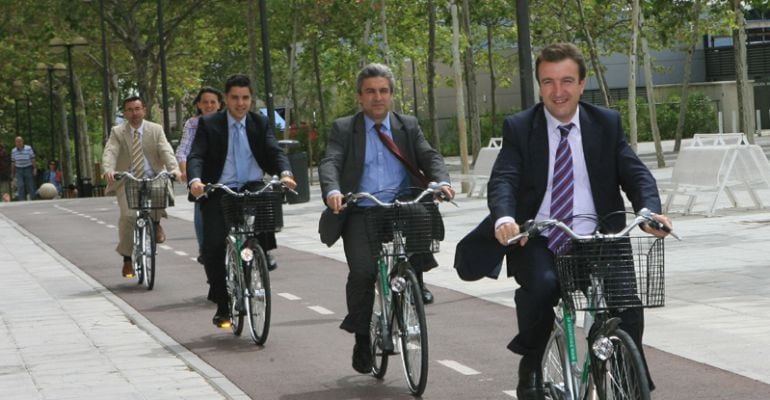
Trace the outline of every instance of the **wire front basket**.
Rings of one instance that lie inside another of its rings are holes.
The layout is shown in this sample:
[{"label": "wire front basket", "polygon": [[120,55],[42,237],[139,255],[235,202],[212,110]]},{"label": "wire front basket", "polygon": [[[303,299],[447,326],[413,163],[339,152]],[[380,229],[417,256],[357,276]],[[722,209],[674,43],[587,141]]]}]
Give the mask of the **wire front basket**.
[{"label": "wire front basket", "polygon": [[372,207],[365,210],[368,241],[372,256],[377,257],[384,253],[389,256],[393,248],[384,244],[392,242],[396,233],[400,233],[404,240],[404,252],[409,253],[435,253],[439,251],[439,241],[444,239],[444,228],[437,204],[429,202],[415,204],[399,205],[390,208]]},{"label": "wire front basket", "polygon": [[168,177],[164,175],[152,180],[141,180],[125,179],[125,191],[129,209],[162,209],[167,207],[169,202],[168,183]]},{"label": "wire front basket", "polygon": [[[665,295],[664,284],[664,240],[651,236],[590,240],[574,240],[565,244],[568,248],[555,260],[563,301],[573,310],[582,310],[591,311],[624,308],[648,308],[664,306]],[[592,279],[600,284],[597,293],[593,293]]]},{"label": "wire front basket", "polygon": [[281,192],[275,191],[267,191],[257,194],[250,193],[242,196],[237,196],[228,194],[224,194],[222,198],[222,206],[225,222],[228,227],[233,228],[239,233],[279,232],[283,226],[283,215],[282,210],[283,196]]}]

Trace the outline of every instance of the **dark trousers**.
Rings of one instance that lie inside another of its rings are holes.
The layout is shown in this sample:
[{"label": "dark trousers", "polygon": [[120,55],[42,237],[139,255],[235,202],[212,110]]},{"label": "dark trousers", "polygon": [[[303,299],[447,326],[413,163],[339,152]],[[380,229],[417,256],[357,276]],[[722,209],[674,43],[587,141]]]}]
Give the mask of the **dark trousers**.
[{"label": "dark trousers", "polygon": [[[520,251],[520,256],[508,262],[514,262],[514,276],[520,287],[515,293],[515,299],[519,333],[508,345],[508,349],[518,354],[532,356],[540,359],[544,352],[555,318],[553,308],[558,302],[559,296],[558,276],[555,270],[553,253],[547,248],[547,239],[543,237],[532,238]],[[642,352],[642,335],[644,327],[643,313],[641,308],[629,308],[612,315],[621,318],[620,328],[627,332]]]},{"label": "dark trousers", "polygon": [[[225,223],[221,203],[223,192],[218,190],[209,194],[208,198],[201,202],[201,210],[205,229],[203,239],[203,247],[204,265],[209,285],[208,300],[219,304],[227,302],[225,259],[226,249],[226,240],[229,230]],[[262,233],[257,236],[264,251],[276,249],[276,242],[274,233]]]},{"label": "dark trousers", "polygon": [[348,313],[339,327],[351,333],[362,334],[368,334],[374,301],[374,287],[377,275],[377,262],[371,251],[367,237],[366,220],[363,210],[353,208],[349,209],[342,235],[344,248],[349,270],[346,286],[346,296]]}]

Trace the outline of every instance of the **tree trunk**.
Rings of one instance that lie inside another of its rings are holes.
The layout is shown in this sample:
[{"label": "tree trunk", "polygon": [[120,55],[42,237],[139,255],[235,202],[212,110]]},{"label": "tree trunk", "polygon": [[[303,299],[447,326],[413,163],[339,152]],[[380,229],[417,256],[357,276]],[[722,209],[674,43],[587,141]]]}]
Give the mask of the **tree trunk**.
[{"label": "tree trunk", "polygon": [[77,111],[73,117],[78,118],[78,126],[80,141],[81,166],[82,179],[91,179],[93,175],[93,159],[88,131],[85,104],[81,85],[77,74],[73,74],[76,94],[76,99]]},{"label": "tree trunk", "polygon": [[740,126],[739,130],[745,134],[750,144],[754,144],[754,128],[752,112],[753,107],[749,103],[747,64],[745,22],[740,0],[732,0],[736,21],[737,30],[733,31],[736,77],[736,83],[739,109],[738,111]]},{"label": "tree trunk", "polygon": [[[296,73],[297,63],[296,58],[298,42],[297,41],[299,33],[299,18],[293,18],[292,37],[289,49],[289,73],[288,78],[289,82],[290,98],[292,106],[289,115],[289,124],[298,127],[301,121],[299,113],[300,109],[298,103],[296,89]],[[284,129],[284,138],[288,140],[289,129]],[[296,1],[292,1],[292,9],[296,9]]]},{"label": "tree trunk", "polygon": [[693,5],[692,22],[692,30],[687,50],[686,60],[684,65],[683,78],[680,99],[678,119],[675,134],[675,142],[674,151],[679,152],[683,136],[689,91],[688,89],[691,78],[693,53],[699,38],[699,23],[702,0],[695,0]]},{"label": "tree trunk", "polygon": [[256,0],[247,0],[247,28],[249,52],[249,68],[251,83],[251,89],[253,94],[253,98],[250,107],[251,111],[256,112],[257,86],[258,68],[257,61],[259,54],[258,54],[256,30],[257,8]]},{"label": "tree trunk", "polygon": [[497,125],[496,124],[496,74],[493,61],[492,40],[492,24],[487,25],[487,40],[488,62],[490,77],[490,94],[491,116],[490,114],[491,122],[492,136],[495,136],[496,132],[499,132],[496,129]]},{"label": "tree trunk", "polygon": [[317,37],[312,46],[313,64],[316,83],[316,86],[320,113],[321,125],[320,124],[321,129],[326,129],[326,122],[325,109],[322,86],[322,82],[319,62],[318,51],[318,42]]},{"label": "tree trunk", "polygon": [[471,145],[474,163],[481,147],[480,121],[476,91],[477,90],[473,50],[473,42],[472,33],[470,29],[470,8],[468,0],[462,0],[462,21],[463,31],[467,40],[467,46],[464,51],[464,70],[466,78],[467,96],[466,100],[471,131]]},{"label": "tree trunk", "polygon": [[69,128],[66,106],[66,97],[60,89],[55,92],[55,97],[59,110],[61,132],[61,136],[58,141],[60,146],[61,162],[64,182],[63,183],[64,187],[67,187],[72,181],[72,173],[70,149]]},{"label": "tree trunk", "polygon": [[639,6],[639,0],[632,0],[632,29],[631,46],[629,54],[629,67],[628,90],[628,105],[630,145],[633,151],[636,152],[637,148],[638,129],[637,124],[636,95],[636,83],[637,43],[639,35],[639,17],[640,13]]},{"label": "tree trunk", "polygon": [[[451,10],[453,37],[452,44],[453,64],[455,77],[456,95],[456,103],[459,140],[459,151],[461,159],[462,174],[468,174],[470,170],[468,161],[467,140],[465,108],[464,101],[462,67],[460,59],[459,40],[459,24],[457,12],[457,5],[453,2],[450,6]],[[461,191],[466,193],[469,189],[469,184],[463,181]]]},{"label": "tree trunk", "polygon": [[436,46],[435,42],[436,20],[436,11],[433,0],[428,0],[427,4],[429,20],[429,41],[428,56],[426,64],[427,69],[426,76],[426,80],[428,103],[428,110],[430,122],[433,146],[436,150],[441,151],[441,146],[440,133],[438,129],[438,124],[436,112],[435,95],[434,91],[435,87],[435,63],[434,65]]},{"label": "tree trunk", "polygon": [[[383,47],[385,63],[391,68],[391,70],[395,69],[394,61],[392,58],[388,40],[387,20],[386,5],[386,0],[381,0],[381,20],[383,40]],[[399,112],[403,112],[402,101],[399,100],[402,96],[400,96],[393,100],[393,105],[395,109]]]},{"label": "tree trunk", "polygon": [[[657,160],[657,165],[660,169],[665,167],[665,160],[663,154],[659,129],[657,121],[656,108],[653,83],[651,59],[648,43],[645,36],[641,34],[641,40],[643,55],[645,79],[646,88],[651,130],[654,143]],[[640,23],[643,18],[640,14]]]},{"label": "tree trunk", "polygon": [[579,13],[581,24],[589,49],[591,63],[596,75],[597,80],[602,94],[605,107],[610,107],[608,87],[604,74],[602,65],[596,49],[596,46],[594,42],[593,37],[589,29],[589,26],[585,19],[585,14],[582,0],[576,0],[577,6]]}]

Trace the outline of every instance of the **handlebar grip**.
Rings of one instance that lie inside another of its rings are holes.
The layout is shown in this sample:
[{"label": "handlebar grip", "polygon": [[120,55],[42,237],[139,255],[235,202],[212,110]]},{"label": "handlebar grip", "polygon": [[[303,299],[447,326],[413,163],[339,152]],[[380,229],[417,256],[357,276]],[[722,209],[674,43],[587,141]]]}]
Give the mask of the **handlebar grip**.
[{"label": "handlebar grip", "polygon": [[116,172],[118,173],[114,173],[113,177],[115,178],[113,179],[119,180],[123,178],[126,174],[122,172]]}]

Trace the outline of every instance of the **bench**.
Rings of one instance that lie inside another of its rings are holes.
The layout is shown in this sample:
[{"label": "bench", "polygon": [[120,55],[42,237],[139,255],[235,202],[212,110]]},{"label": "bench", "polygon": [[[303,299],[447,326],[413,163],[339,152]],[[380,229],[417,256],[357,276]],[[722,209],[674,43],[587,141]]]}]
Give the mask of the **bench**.
[{"label": "bench", "polygon": [[473,169],[470,174],[460,174],[452,176],[453,181],[465,182],[469,182],[470,185],[467,196],[472,197],[475,195],[479,197],[486,197],[487,185],[494,163],[501,148],[499,145],[495,147],[485,147],[480,150]]}]

